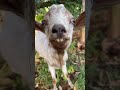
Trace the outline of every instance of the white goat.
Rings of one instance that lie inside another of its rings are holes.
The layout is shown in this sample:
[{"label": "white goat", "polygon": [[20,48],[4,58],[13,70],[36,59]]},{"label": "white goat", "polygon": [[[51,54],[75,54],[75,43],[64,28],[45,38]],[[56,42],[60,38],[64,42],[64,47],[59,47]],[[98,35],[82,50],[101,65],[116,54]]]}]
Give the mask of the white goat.
[{"label": "white goat", "polygon": [[48,65],[53,81],[54,90],[57,90],[56,83],[56,78],[55,69],[59,69],[58,68],[62,69],[63,72],[68,81],[68,83],[72,89],[73,87],[73,85],[68,75],[66,65],[66,60],[68,59],[68,55],[66,49],[69,47],[72,40],[73,29],[74,25],[74,20],[72,14],[65,8],[63,4],[59,4],[61,5],[52,5],[48,12],[45,16],[44,21],[43,19],[43,24],[45,29],[45,33],[43,33],[40,31],[36,31],[35,40],[35,47],[36,51],[40,54],[40,56],[44,58]]}]

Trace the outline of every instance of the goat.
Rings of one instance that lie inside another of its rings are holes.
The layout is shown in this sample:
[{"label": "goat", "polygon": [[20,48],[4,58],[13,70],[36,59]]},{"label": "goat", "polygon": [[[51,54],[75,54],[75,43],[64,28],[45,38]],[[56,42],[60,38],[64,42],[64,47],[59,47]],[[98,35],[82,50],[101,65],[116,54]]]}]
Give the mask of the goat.
[{"label": "goat", "polygon": [[74,19],[71,13],[65,8],[63,4],[57,5],[53,4],[50,8],[48,12],[45,16],[43,22],[42,26],[43,25],[45,29],[45,33],[44,33],[40,31],[36,31],[35,40],[35,47],[36,51],[40,54],[40,56],[44,58],[48,65],[53,81],[53,86],[54,90],[57,90],[56,81],[57,83],[56,78],[55,69],[62,69],[62,71],[67,79],[68,83],[72,89],[74,85],[72,83],[67,72],[66,63],[67,58],[68,60],[68,55],[66,50],[70,45],[70,44],[72,41],[72,37],[74,25]]}]

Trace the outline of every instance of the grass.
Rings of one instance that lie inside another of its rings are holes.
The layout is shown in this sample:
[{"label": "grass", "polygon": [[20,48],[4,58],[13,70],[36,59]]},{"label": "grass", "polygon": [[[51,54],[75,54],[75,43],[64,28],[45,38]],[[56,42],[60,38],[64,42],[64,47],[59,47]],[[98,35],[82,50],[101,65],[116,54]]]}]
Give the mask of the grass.
[{"label": "grass", "polygon": [[[68,50],[68,55],[67,66],[68,72],[74,85],[77,89],[78,90],[85,90],[85,63],[84,65],[85,59],[85,52],[83,51],[78,51],[77,48],[77,44],[78,40],[76,39],[74,39],[70,46]],[[52,80],[49,70],[48,72],[48,68],[47,63],[45,63],[43,58],[40,58],[37,52],[36,53],[36,57],[34,58],[39,59],[40,63],[39,61],[39,64],[36,64],[36,71],[37,73],[35,81],[36,85],[38,84],[39,86],[38,85],[38,90],[46,90],[51,88],[52,86]],[[61,70],[56,70],[57,78],[57,84],[62,86],[64,83],[65,85],[67,81],[66,80]],[[62,84],[61,83],[62,81]]]}]

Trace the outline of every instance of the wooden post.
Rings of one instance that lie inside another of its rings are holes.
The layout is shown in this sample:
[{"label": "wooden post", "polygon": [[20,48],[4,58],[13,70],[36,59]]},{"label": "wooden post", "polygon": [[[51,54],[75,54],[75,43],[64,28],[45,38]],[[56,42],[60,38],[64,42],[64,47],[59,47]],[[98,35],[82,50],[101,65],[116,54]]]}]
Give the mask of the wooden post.
[{"label": "wooden post", "polygon": [[[85,42],[85,25],[81,27],[80,34],[80,42]],[[82,0],[82,12],[86,11],[85,10],[85,0]],[[85,18],[84,17],[84,19],[85,19]]]},{"label": "wooden post", "polygon": [[[81,26],[80,27],[80,37],[78,45],[78,47],[84,49],[85,39],[85,24]],[[81,13],[85,12],[85,0],[82,0],[82,9]],[[83,18],[83,22],[85,22],[85,18]]]},{"label": "wooden post", "polygon": [[83,26],[80,31],[80,42],[83,42],[81,43],[85,42],[85,26]]},{"label": "wooden post", "polygon": [[108,34],[109,34],[108,37],[113,38],[118,38],[120,35],[120,4],[113,6],[112,9],[112,19],[111,28]]},{"label": "wooden post", "polygon": [[82,0],[82,12],[86,11],[85,10],[85,0]]}]

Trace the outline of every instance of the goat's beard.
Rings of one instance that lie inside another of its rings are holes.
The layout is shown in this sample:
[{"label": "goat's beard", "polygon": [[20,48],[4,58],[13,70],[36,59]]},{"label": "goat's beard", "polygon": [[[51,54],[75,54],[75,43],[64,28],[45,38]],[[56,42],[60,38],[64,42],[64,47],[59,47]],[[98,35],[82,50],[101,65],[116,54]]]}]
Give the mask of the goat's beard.
[{"label": "goat's beard", "polygon": [[[70,39],[68,38],[64,38],[64,39],[61,43],[61,41],[58,42],[57,40],[59,39],[55,39],[51,38],[49,39],[50,43],[55,50],[59,53],[65,52],[63,51],[66,49],[67,49],[70,43]],[[60,38],[59,40],[61,40]]]}]

